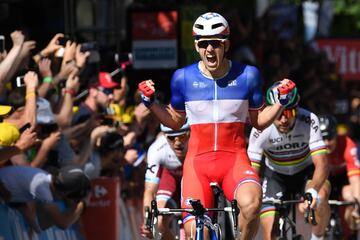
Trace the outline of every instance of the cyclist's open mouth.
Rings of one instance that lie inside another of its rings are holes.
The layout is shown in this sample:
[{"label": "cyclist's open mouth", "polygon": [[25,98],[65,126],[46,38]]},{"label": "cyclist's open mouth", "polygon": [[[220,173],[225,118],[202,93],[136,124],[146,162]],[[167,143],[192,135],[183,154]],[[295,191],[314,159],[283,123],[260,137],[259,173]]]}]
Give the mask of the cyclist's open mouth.
[{"label": "cyclist's open mouth", "polygon": [[207,54],[206,58],[209,66],[213,67],[216,66],[217,60],[216,56],[208,55]]}]

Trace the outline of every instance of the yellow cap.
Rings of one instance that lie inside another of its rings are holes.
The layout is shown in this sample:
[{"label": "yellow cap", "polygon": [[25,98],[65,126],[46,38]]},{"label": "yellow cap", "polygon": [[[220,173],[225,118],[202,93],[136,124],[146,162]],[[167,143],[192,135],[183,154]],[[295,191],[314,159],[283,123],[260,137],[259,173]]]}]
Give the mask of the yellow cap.
[{"label": "yellow cap", "polygon": [[0,105],[0,116],[6,115],[7,114],[11,111],[12,107],[7,105]]},{"label": "yellow cap", "polygon": [[0,123],[0,145],[3,146],[9,146],[16,142],[19,138],[20,137],[20,133],[16,126],[12,124],[4,122]]}]

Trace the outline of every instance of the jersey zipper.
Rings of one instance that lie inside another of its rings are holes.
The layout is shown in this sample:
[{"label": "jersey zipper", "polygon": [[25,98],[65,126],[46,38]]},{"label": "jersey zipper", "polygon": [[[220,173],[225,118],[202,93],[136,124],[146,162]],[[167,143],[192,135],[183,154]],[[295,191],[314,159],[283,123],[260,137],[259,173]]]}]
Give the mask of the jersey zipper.
[{"label": "jersey zipper", "polygon": [[217,93],[216,80],[214,80],[214,102],[213,117],[215,126],[214,131],[214,151],[217,151],[217,143],[218,127],[219,111],[219,107],[217,99],[218,98]]}]

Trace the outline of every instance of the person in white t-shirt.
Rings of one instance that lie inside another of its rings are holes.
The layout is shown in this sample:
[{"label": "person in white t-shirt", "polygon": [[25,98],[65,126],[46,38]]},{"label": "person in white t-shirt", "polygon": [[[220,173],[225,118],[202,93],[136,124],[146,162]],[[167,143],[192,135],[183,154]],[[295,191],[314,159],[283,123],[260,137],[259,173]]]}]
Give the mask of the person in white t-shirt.
[{"label": "person in white t-shirt", "polygon": [[[88,194],[91,188],[91,184],[89,179],[84,173],[82,169],[74,166],[69,165],[60,169],[57,173],[51,174],[41,169],[27,166],[12,166],[0,168],[0,200],[5,203],[20,210],[28,222],[31,228],[37,232],[45,229],[49,227],[53,224],[63,229],[65,229],[78,220],[85,207],[84,199]],[[72,204],[63,213],[54,203],[58,200],[68,200]],[[36,216],[36,207],[40,207],[41,211],[45,211],[50,217],[46,219],[41,219]]]}]

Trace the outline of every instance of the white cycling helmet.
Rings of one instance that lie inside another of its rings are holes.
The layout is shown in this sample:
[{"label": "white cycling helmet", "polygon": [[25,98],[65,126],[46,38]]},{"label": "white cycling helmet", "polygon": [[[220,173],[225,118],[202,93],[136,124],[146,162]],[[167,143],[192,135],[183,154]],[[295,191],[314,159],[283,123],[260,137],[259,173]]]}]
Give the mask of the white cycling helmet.
[{"label": "white cycling helmet", "polygon": [[209,12],[204,14],[203,14],[197,18],[193,26],[193,35],[195,38],[197,40],[204,37],[217,37],[222,39],[226,39],[228,38],[230,34],[230,30],[229,25],[227,21],[224,17],[217,13],[213,12]]},{"label": "white cycling helmet", "polygon": [[176,136],[181,135],[190,130],[190,126],[187,120],[186,121],[183,126],[179,129],[178,130],[174,130],[162,124],[160,124],[160,128],[162,132],[169,136]]}]

